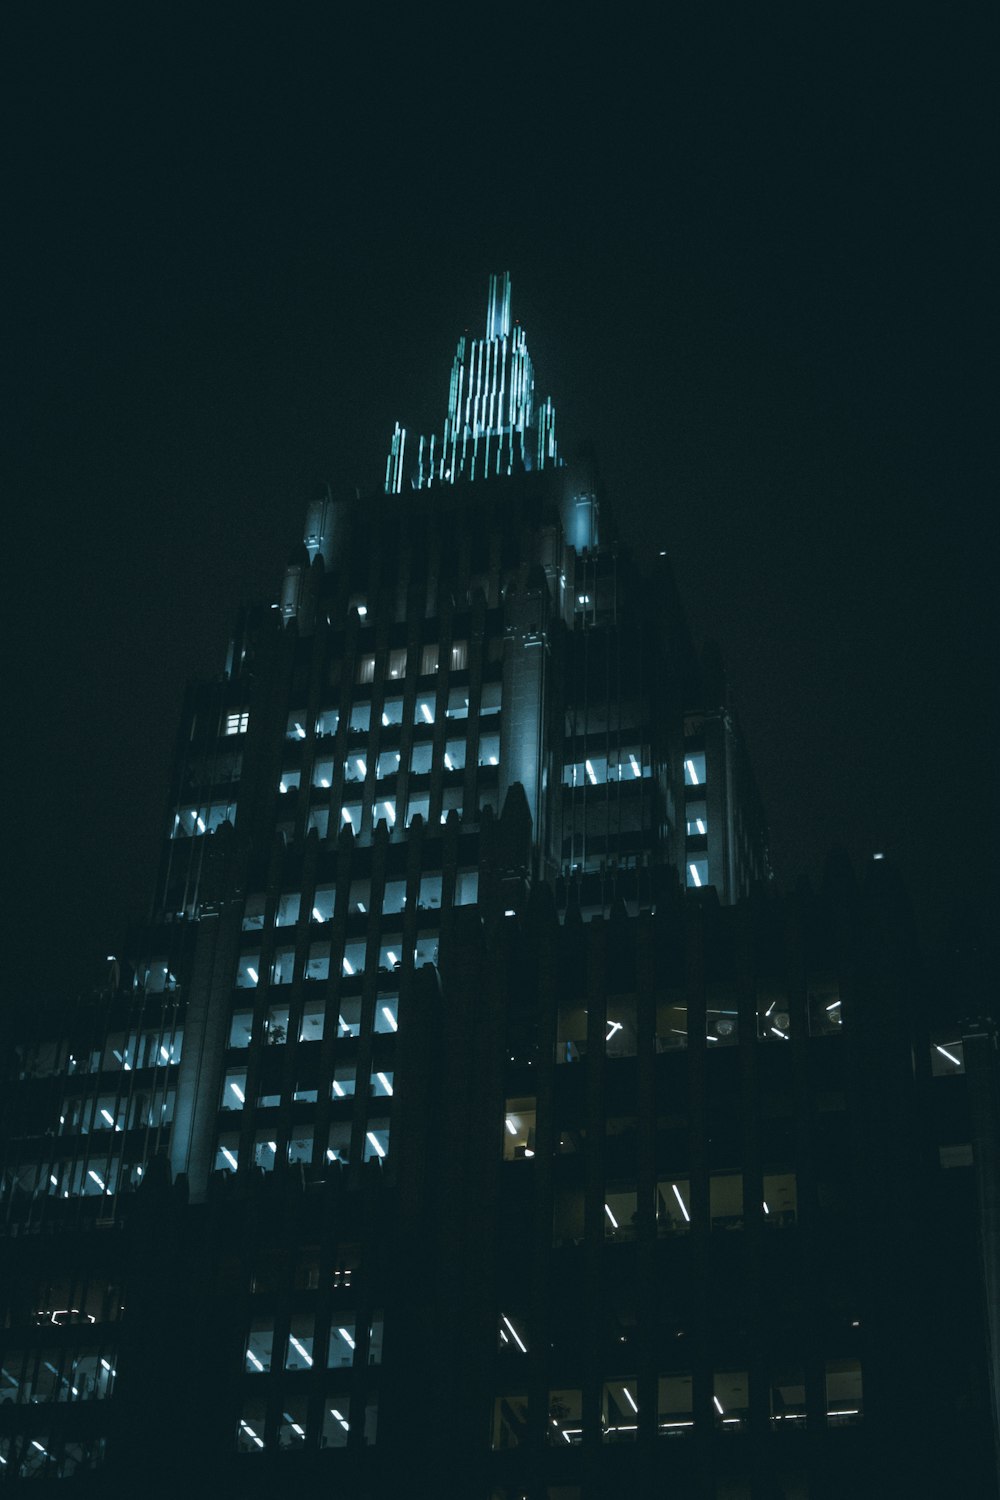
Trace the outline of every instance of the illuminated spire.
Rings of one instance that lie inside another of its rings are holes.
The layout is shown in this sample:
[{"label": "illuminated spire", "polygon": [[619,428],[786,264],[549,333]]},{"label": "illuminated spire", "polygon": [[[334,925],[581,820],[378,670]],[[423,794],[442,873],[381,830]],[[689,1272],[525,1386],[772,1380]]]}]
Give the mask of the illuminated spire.
[{"label": "illuminated spire", "polygon": [[485,338],[473,340],[459,338],[450,378],[447,413],[441,438],[421,436],[410,448],[409,468],[405,464],[406,430],[396,425],[387,462],[385,488],[388,493],[401,493],[406,485],[420,490],[435,484],[509,475],[515,472],[558,465],[554,407],[548,397],[536,415],[534,403],[534,373],[523,329],[511,321],[511,285],[509,272],[490,276]]}]

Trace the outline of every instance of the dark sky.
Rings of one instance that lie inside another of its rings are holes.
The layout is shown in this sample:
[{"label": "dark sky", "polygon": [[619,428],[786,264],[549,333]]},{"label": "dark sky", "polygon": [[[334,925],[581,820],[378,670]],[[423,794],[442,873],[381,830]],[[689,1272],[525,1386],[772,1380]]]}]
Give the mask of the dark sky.
[{"label": "dark sky", "polygon": [[654,25],[621,8],[520,14],[378,10],[369,26],[336,7],[297,7],[291,17],[210,6],[197,22],[171,7],[63,10],[5,23],[12,66],[6,339],[13,463],[4,522],[17,621],[9,723],[15,987],[74,984],[73,963],[113,949],[149,897],[184,678],[218,672],[237,604],[274,592],[313,484],[378,486],[393,421],[428,430],[441,421],[455,336],[483,322],[487,273],[509,267],[541,387],[556,399],[563,446],[592,438],[627,540],[668,547],[697,637],[717,637],[727,658],[772,828],[774,861],[784,884],[819,872],[829,846],[843,842],[860,865],[878,848],[897,860],[932,931],[964,896],[992,902],[995,773],[993,359],[994,39],[971,8],[913,6],[893,16],[814,7],[664,8]]}]

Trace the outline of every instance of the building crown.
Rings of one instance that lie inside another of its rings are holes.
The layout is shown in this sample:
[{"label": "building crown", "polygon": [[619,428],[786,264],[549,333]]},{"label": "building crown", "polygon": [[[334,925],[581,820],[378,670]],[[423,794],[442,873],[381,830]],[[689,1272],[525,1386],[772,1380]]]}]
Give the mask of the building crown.
[{"label": "building crown", "polygon": [[549,397],[536,409],[534,371],[523,329],[511,319],[511,276],[506,272],[490,276],[485,337],[478,339],[459,338],[451,372],[447,412],[440,440],[436,434],[418,436],[414,463],[412,442],[407,457],[407,430],[396,422],[386,466],[385,492],[401,494],[405,483],[418,490],[435,484],[501,476],[559,464],[554,407]]}]

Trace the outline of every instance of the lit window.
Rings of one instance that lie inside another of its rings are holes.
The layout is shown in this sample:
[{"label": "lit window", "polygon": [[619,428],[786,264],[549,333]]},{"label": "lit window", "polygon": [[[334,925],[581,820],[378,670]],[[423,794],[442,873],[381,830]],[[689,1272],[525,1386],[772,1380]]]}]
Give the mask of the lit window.
[{"label": "lit window", "polygon": [[298,922],[300,910],[300,896],[298,892],[282,894],[278,903],[275,920],[276,926],[292,926]]},{"label": "lit window", "polygon": [[403,699],[399,697],[388,697],[383,701],[382,720],[383,728],[401,724],[403,715]]},{"label": "lit window", "polygon": [[469,692],[467,687],[452,687],[449,692],[446,710],[446,717],[450,719],[467,719],[469,712]]},{"label": "lit window", "polygon": [[314,765],[312,777],[312,785],[319,789],[329,789],[332,785],[334,770],[334,763],[332,759],[318,759]]},{"label": "lit window", "polygon": [[853,1425],[860,1422],[863,1414],[862,1372],[860,1362],[856,1359],[829,1360],[826,1365],[826,1386],[827,1422],[829,1426]]},{"label": "lit window", "polygon": [[772,1376],[770,1402],[771,1410],[770,1417],[772,1426],[785,1425],[795,1428],[803,1428],[806,1420],[806,1401],[804,1372],[800,1369],[790,1370]]},{"label": "lit window", "polygon": [[530,1159],[534,1157],[536,1118],[536,1098],[532,1097],[510,1098],[506,1101],[504,1117],[503,1159],[509,1161]]},{"label": "lit window", "polygon": [[686,833],[689,838],[707,837],[707,807],[705,801],[688,802],[685,810],[686,822]]},{"label": "lit window", "polygon": [[374,1027],[376,1033],[395,1033],[398,1029],[398,994],[381,993],[377,996]]},{"label": "lit window", "polygon": [[528,1428],[528,1401],[527,1394],[517,1394],[500,1395],[495,1398],[491,1436],[491,1449],[501,1451],[515,1448],[527,1440]]},{"label": "lit window", "polygon": [[422,649],[420,671],[420,676],[428,676],[436,674],[439,669],[439,649],[437,643],[425,645]]},{"label": "lit window", "polygon": [[324,1405],[321,1445],[324,1449],[344,1447],[347,1442],[349,1431],[349,1398],[345,1395],[341,1397],[328,1397]]},{"label": "lit window", "polygon": [[[316,734],[320,737],[330,737],[336,734],[339,723],[339,709],[330,707],[323,710],[316,719]],[[298,716],[295,729],[302,728],[304,721],[302,716]]]},{"label": "lit window", "polygon": [[548,1420],[545,1438],[549,1445],[561,1448],[581,1445],[583,1433],[582,1408],[582,1392],[578,1389],[549,1390],[548,1401]]},{"label": "lit window", "polygon": [[686,786],[694,786],[705,785],[706,779],[705,752],[690,752],[684,758],[684,781]]},{"label": "lit window", "polygon": [[326,980],[329,974],[330,958],[330,950],[331,946],[329,942],[315,942],[310,944],[304,974],[305,980],[319,981]]},{"label": "lit window", "polygon": [[703,888],[709,884],[708,862],[707,858],[687,859],[686,866],[686,881],[688,888],[694,889]]},{"label": "lit window", "polygon": [[273,1315],[255,1319],[251,1324],[246,1344],[245,1367],[248,1373],[257,1374],[270,1372],[273,1348],[274,1326]]},{"label": "lit window", "polygon": [[420,694],[415,701],[415,722],[419,724],[423,723],[430,724],[434,723],[436,700],[434,694]]},{"label": "lit window", "polygon": [[313,1317],[309,1314],[293,1314],[290,1320],[288,1342],[286,1348],[285,1369],[311,1369],[314,1363],[313,1354]]},{"label": "lit window", "polygon": [[657,1183],[655,1197],[657,1232],[660,1237],[686,1232],[691,1222],[690,1206],[691,1202],[690,1183],[687,1179],[666,1179]]},{"label": "lit window", "polygon": [[387,665],[387,674],[390,679],[396,680],[405,677],[407,661],[407,653],[404,648],[390,650]]},{"label": "lit window", "polygon": [[605,1443],[616,1442],[634,1442],[638,1434],[637,1380],[634,1376],[628,1379],[618,1379],[604,1382],[602,1400],[602,1439]]},{"label": "lit window", "polygon": [[365,1133],[364,1156],[365,1161],[376,1159],[381,1161],[387,1157],[389,1149],[389,1120],[383,1117],[370,1119]]},{"label": "lit window", "polygon": [[932,1041],[930,1050],[931,1068],[933,1076],[956,1075],[965,1072],[964,1053],[964,1044],[962,1038],[954,1039],[949,1035],[938,1041]]},{"label": "lit window", "polygon": [[345,1368],[352,1365],[356,1348],[356,1325],[354,1315],[350,1313],[345,1314],[335,1312],[328,1343],[327,1368]]},{"label": "lit window", "polygon": [[227,714],[224,723],[224,734],[228,736],[242,734],[248,730],[249,711],[243,710]]},{"label": "lit window", "polygon": [[694,1426],[693,1409],[693,1387],[691,1373],[660,1375],[658,1382],[657,1429],[659,1436],[670,1438],[682,1436],[692,1431]]},{"label": "lit window", "polygon": [[243,955],[240,960],[237,975],[237,987],[242,988],[256,987],[259,982],[259,973],[260,957],[258,953]]},{"label": "lit window", "polygon": [[749,1378],[746,1371],[715,1372],[713,1386],[712,1406],[714,1410],[716,1427],[726,1432],[738,1432],[749,1424]]},{"label": "lit window", "polygon": [[419,815],[426,821],[429,814],[429,796],[425,795],[410,796],[407,812],[407,826],[411,825],[415,817]]},{"label": "lit window", "polygon": [[359,684],[369,684],[374,681],[375,663],[375,656],[370,653],[359,658],[357,667],[356,680]]},{"label": "lit window", "polygon": [[303,1007],[299,1037],[300,1042],[310,1042],[322,1040],[324,1032],[325,1012],[325,1005],[323,1000],[307,999]]}]

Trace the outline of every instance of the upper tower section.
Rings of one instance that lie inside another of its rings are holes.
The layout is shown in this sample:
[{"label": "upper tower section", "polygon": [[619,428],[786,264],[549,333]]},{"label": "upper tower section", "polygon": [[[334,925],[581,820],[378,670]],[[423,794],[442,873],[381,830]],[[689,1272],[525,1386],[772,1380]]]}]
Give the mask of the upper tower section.
[{"label": "upper tower section", "polygon": [[421,490],[435,484],[507,476],[517,472],[560,465],[556,439],[555,410],[550,397],[536,407],[534,371],[524,331],[511,317],[511,285],[509,272],[490,276],[485,335],[482,339],[459,338],[451,372],[447,412],[442,433],[414,438],[397,421],[386,466],[385,492],[401,493],[406,486]]}]

